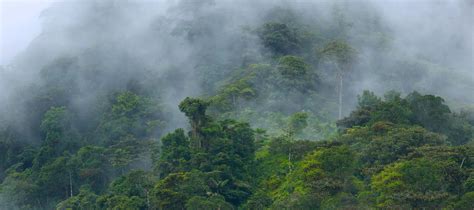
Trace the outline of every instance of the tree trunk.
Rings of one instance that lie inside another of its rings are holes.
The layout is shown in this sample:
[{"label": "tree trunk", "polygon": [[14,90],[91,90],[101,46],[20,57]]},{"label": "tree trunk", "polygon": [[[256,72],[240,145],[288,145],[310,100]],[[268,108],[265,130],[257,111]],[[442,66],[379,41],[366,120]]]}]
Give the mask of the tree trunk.
[{"label": "tree trunk", "polygon": [[288,163],[289,173],[290,175],[292,171],[291,158],[291,148],[289,148],[288,157]]},{"label": "tree trunk", "polygon": [[236,94],[232,94],[232,102],[234,107],[238,106],[237,105],[236,100]]},{"label": "tree trunk", "polygon": [[191,122],[192,131],[191,133],[193,141],[194,141],[193,146],[198,147],[196,148],[201,148],[202,146],[201,138],[200,137],[199,132],[198,130],[201,125],[201,124],[200,120],[196,120]]},{"label": "tree trunk", "polygon": [[69,178],[70,192],[70,197],[73,197],[73,192],[72,177],[70,170],[69,172]]},{"label": "tree trunk", "polygon": [[147,208],[148,209],[150,209],[150,204],[149,191],[145,189],[146,194]]},{"label": "tree trunk", "polygon": [[339,120],[342,119],[342,111],[343,97],[342,99],[343,95],[343,77],[342,73],[338,73],[339,84],[338,93],[339,100],[338,105],[338,118]]}]

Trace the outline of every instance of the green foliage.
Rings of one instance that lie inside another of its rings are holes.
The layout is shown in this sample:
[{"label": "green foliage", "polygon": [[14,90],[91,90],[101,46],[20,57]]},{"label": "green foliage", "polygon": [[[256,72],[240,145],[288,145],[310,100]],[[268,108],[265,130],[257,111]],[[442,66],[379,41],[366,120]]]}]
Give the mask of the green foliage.
[{"label": "green foliage", "polygon": [[323,47],[323,48],[319,50],[319,54],[323,59],[336,65],[336,70],[339,71],[347,71],[350,65],[351,65],[356,61],[357,57],[357,51],[347,43],[344,41],[332,41],[328,43]]},{"label": "green foliage", "polygon": [[353,152],[346,146],[337,146],[334,147],[318,149],[306,156],[297,166],[294,173],[287,174],[286,181],[282,183],[278,189],[273,192],[274,200],[273,207],[278,208],[298,208],[309,209],[320,208],[321,204],[329,205],[330,201],[328,200],[342,192],[348,192],[352,193],[355,191],[354,182],[354,177],[356,162]]},{"label": "green foliage", "polygon": [[290,136],[301,133],[303,129],[305,129],[308,125],[307,118],[308,120],[308,114],[303,112],[297,112],[290,117],[289,122],[288,128]]},{"label": "green foliage", "polygon": [[0,203],[0,207],[6,209],[12,209],[20,207],[28,208],[29,207],[33,207],[35,204],[31,202],[31,198],[36,198],[39,196],[37,191],[39,187],[34,181],[31,175],[32,171],[28,169],[23,172],[12,172],[4,179],[0,188]]},{"label": "green foliage", "polygon": [[115,195],[113,196],[102,196],[98,198],[97,202],[100,209],[126,209],[137,210],[146,208],[145,201],[141,199],[136,196],[129,197],[121,195]]},{"label": "green foliage", "polygon": [[107,153],[108,159],[113,167],[122,169],[147,154],[150,155],[150,149],[154,143],[152,140],[141,140],[137,139],[130,135],[124,137],[108,148]]},{"label": "green foliage", "polygon": [[189,168],[188,163],[191,157],[191,153],[189,145],[189,140],[185,134],[183,129],[177,129],[172,133],[168,134],[161,139],[162,145],[162,149],[160,159],[158,164],[160,176],[164,177],[171,173],[174,173],[186,171]]},{"label": "green foliage", "polygon": [[198,99],[187,97],[179,104],[179,109],[192,121],[198,121],[204,118],[205,116],[208,103],[201,99]]},{"label": "green foliage", "polygon": [[470,140],[474,133],[472,128],[465,119],[455,114],[452,114],[448,106],[444,104],[444,99],[431,95],[422,95],[417,92],[413,92],[406,97],[406,99],[410,105],[410,107],[413,111],[414,115],[412,119],[413,123],[419,124],[432,131],[439,132],[447,135],[450,142],[456,145],[464,144]]},{"label": "green foliage", "polygon": [[140,209],[151,208],[151,192],[156,181],[152,175],[152,174],[139,170],[135,170],[125,175],[120,177],[111,183],[108,190],[108,194],[100,196],[97,200],[96,205],[101,209]]},{"label": "green foliage", "polygon": [[308,90],[314,89],[319,82],[318,76],[308,63],[306,63],[303,58],[295,56],[282,56],[279,60],[277,66],[276,65],[277,72],[274,72],[280,74],[281,78],[275,81],[277,84],[291,88],[304,93],[308,92]]},{"label": "green foliage", "polygon": [[281,55],[290,54],[298,51],[300,47],[299,39],[297,34],[295,30],[282,23],[274,23],[266,23],[259,29],[258,34],[260,38],[263,42],[263,45],[267,48],[273,53],[277,55]]},{"label": "green foliage", "polygon": [[355,126],[373,125],[381,121],[386,121],[397,124],[416,125],[422,126],[430,131],[446,135],[448,142],[454,145],[460,145],[464,144],[470,140],[474,134],[474,127],[470,124],[466,118],[461,115],[451,112],[448,106],[444,104],[444,99],[431,95],[424,95],[414,92],[403,98],[396,92],[392,91],[385,94],[385,100],[380,100],[372,93],[366,92],[361,96],[359,96],[359,105],[358,109],[352,112],[349,117],[344,118],[337,123],[339,127],[343,129]]},{"label": "green foliage", "polygon": [[71,124],[72,120],[72,117],[65,107],[53,107],[46,112],[41,123],[40,128],[45,133],[45,138],[44,142],[45,146],[51,147],[52,153],[57,156],[66,151],[72,151],[76,149],[80,146],[77,141],[77,134]]},{"label": "green foliage", "polygon": [[[159,19],[151,27],[171,33],[170,41],[183,39],[194,47],[185,57],[186,68],[170,61],[157,66],[127,57],[142,57],[98,46],[68,57],[60,57],[38,70],[41,82],[18,92],[11,102],[21,101],[22,106],[13,107],[7,102],[12,119],[0,119],[0,209],[375,209],[472,209],[474,185],[474,114],[468,109],[456,114],[457,107],[470,107],[455,100],[451,110],[441,97],[414,92],[405,96],[407,92],[416,89],[433,91],[422,77],[427,74],[448,76],[457,80],[445,84],[436,82],[438,86],[449,85],[468,92],[473,88],[454,85],[466,79],[454,77],[452,72],[416,56],[402,56],[387,47],[388,34],[377,16],[368,10],[347,11],[342,4],[336,3],[329,15],[319,16],[317,10],[311,10],[312,19],[289,8],[270,8],[262,20],[247,26],[229,26],[218,13],[207,14],[215,4],[210,0],[203,3],[184,2],[176,7],[176,11],[190,16],[178,21]],[[359,106],[348,117],[335,124],[337,98],[334,93],[345,91],[344,99],[354,99],[360,78],[367,77],[383,82],[382,89],[395,88],[403,92],[390,91],[382,98],[367,90],[357,97]],[[161,104],[171,104],[166,99],[184,97],[190,87],[200,87],[201,98],[185,98],[178,106],[190,122],[189,133],[181,127],[165,135],[181,122],[168,114]],[[230,40],[220,38],[234,32],[236,27],[243,30]],[[347,76],[346,87],[342,87],[343,77],[350,70],[355,73]],[[100,59],[101,52],[117,59]],[[341,85],[335,92],[335,74]],[[217,33],[214,29],[216,25],[225,27]],[[351,13],[357,13],[359,18],[351,19]],[[195,69],[190,78],[188,67]],[[104,19],[100,16],[94,16],[93,21]],[[373,49],[369,55],[362,49]]]},{"label": "green foliage", "polygon": [[319,196],[325,196],[326,193],[333,194],[337,193],[337,192],[350,187],[351,177],[355,171],[355,162],[356,160],[352,151],[345,146],[319,150],[307,156],[301,163],[300,167],[302,171],[304,183],[314,192],[321,195]]},{"label": "green foliage", "polygon": [[190,171],[192,172],[178,173],[171,174],[166,177],[158,182],[155,186],[152,191],[153,198],[152,200],[153,206],[159,209],[181,209],[185,208],[186,202],[193,196],[205,196],[209,189],[205,182],[205,176],[202,172],[196,171]]},{"label": "green foliage", "polygon": [[191,133],[193,138],[194,138],[192,143],[196,145],[198,147],[202,147],[203,145],[201,137],[202,132],[200,128],[206,123],[207,119],[206,114],[206,110],[208,106],[208,102],[201,99],[198,99],[187,97],[179,104],[179,108],[189,119],[189,121],[191,125]]},{"label": "green foliage", "polygon": [[444,104],[444,99],[431,95],[422,95],[417,92],[414,92],[409,95],[406,98],[413,112],[416,113],[413,120],[414,122],[423,126],[430,130],[439,131],[442,129],[444,122],[447,118],[447,117],[451,112],[448,106]]},{"label": "green foliage", "polygon": [[56,207],[57,210],[78,209],[97,209],[96,201],[98,197],[95,193],[92,192],[89,186],[82,186],[79,191],[79,194],[75,196],[69,198],[59,203]]},{"label": "green foliage", "polygon": [[255,98],[256,93],[252,86],[250,82],[251,76],[247,76],[231,83],[225,86],[221,89],[217,95],[211,98],[211,103],[218,109],[222,111],[226,110],[237,109],[241,106],[241,100],[249,100]]},{"label": "green foliage", "polygon": [[[290,116],[281,118],[282,129],[289,134],[270,138],[261,130],[254,131],[249,124],[229,119],[216,120],[206,114],[207,102],[201,99],[186,98],[179,107],[188,116],[192,130],[188,136],[183,129],[178,129],[162,138],[160,150],[154,149],[157,145],[139,122],[137,128],[143,129],[138,135],[134,129],[119,128],[123,133],[105,147],[88,145],[76,150],[72,146],[69,152],[59,153],[60,140],[69,139],[73,142],[80,138],[69,138],[75,131],[71,123],[71,116],[65,107],[53,108],[46,113],[41,127],[45,135],[45,141],[37,151],[23,150],[20,164],[14,165],[6,172],[6,177],[0,188],[0,198],[12,200],[10,205],[3,204],[2,208],[42,206],[41,208],[73,209],[77,208],[100,209],[228,209],[243,208],[329,209],[350,208],[443,208],[469,209],[472,198],[474,158],[471,146],[451,147],[449,139],[470,138],[469,134],[455,129],[459,124],[471,130],[469,122],[464,116],[451,113],[440,98],[414,93],[403,99],[397,92],[388,92],[383,101],[371,92],[366,91],[359,98],[359,109],[341,122],[347,127],[329,141],[317,142],[297,139],[310,127],[313,116],[307,112],[296,112]],[[140,104],[140,96],[126,93],[119,97],[98,127],[98,133],[104,133],[104,120],[128,119],[120,123],[138,122],[151,119],[155,115],[141,114],[153,105]],[[142,160],[153,155],[157,156],[155,164],[157,174],[131,169]],[[459,137],[434,133],[446,131],[446,126]]]},{"label": "green foliage", "polygon": [[386,167],[382,172],[374,177],[372,183],[373,190],[378,193],[377,202],[377,206],[383,208],[389,207],[408,208],[439,208],[445,200],[449,197],[449,193],[445,191],[447,187],[448,182],[445,181],[447,175],[444,172],[443,166],[436,162],[422,158],[408,161],[402,161]]},{"label": "green foliage", "polygon": [[379,122],[369,127],[358,127],[349,129],[342,137],[342,140],[350,143],[356,149],[362,153],[361,159],[367,167],[365,173],[372,174],[384,165],[389,164],[415,151],[416,148],[427,145],[431,146],[442,145],[446,144],[445,138],[436,133],[432,133],[418,126],[411,127],[397,126],[391,123],[383,122]]},{"label": "green foliage", "polygon": [[39,172],[36,181],[40,187],[39,191],[43,192],[49,196],[55,197],[59,197],[64,198],[68,193],[70,189],[69,182],[70,172],[71,174],[70,168],[68,171],[68,164],[67,166],[68,158],[66,157],[61,157],[54,159],[54,161],[42,167]]},{"label": "green foliage", "polygon": [[85,146],[80,149],[71,159],[71,163],[70,163],[77,174],[73,175],[75,176],[84,183],[90,186],[92,191],[98,192],[102,192],[106,189],[109,179],[108,174],[112,172],[111,168],[112,168],[106,155],[107,149],[102,147],[92,146]]},{"label": "green foliage", "polygon": [[111,101],[111,105],[107,109],[99,125],[99,133],[101,137],[100,141],[107,145],[113,144],[117,141],[123,138],[128,138],[129,135],[139,139],[147,139],[154,135],[159,135],[161,130],[165,124],[158,118],[163,114],[160,107],[149,98],[141,96],[129,91],[125,91],[116,95]]},{"label": "green foliage", "polygon": [[[246,19],[249,25],[231,25],[220,15],[224,10],[212,0],[201,1],[184,1],[168,12],[186,15],[179,19],[153,18],[153,34],[138,33],[147,43],[163,30],[171,42],[179,40],[192,47],[183,54],[179,47],[169,53],[174,59],[165,59],[158,65],[154,62],[143,62],[142,55],[155,54],[161,58],[164,54],[154,50],[121,51],[116,41],[72,52],[71,57],[59,57],[44,65],[32,63],[26,67],[43,66],[35,70],[40,81],[9,96],[0,115],[0,209],[302,209],[474,209],[474,112],[466,96],[444,92],[436,86],[446,86],[468,92],[473,89],[468,78],[461,78],[449,68],[433,63],[422,56],[402,55],[388,45],[391,38],[380,18],[364,5],[353,12],[337,1],[332,11],[310,9],[299,12],[290,6],[264,9],[260,19]],[[374,81],[381,81],[379,90],[396,89],[402,92],[390,91],[382,97],[365,90],[357,98],[357,107],[349,116],[335,123],[337,92],[352,106],[358,88],[367,77]],[[120,7],[109,7],[105,15],[96,15],[103,7],[91,7],[94,11],[88,20],[106,26],[107,20],[122,20]],[[188,118],[190,126],[182,125],[180,116],[168,114],[164,107],[175,102],[169,99],[184,98],[190,90],[201,95],[184,99],[177,108]],[[407,92],[418,89],[453,97],[448,103],[438,96]],[[431,81],[423,75],[435,75]]]},{"label": "green foliage", "polygon": [[300,79],[305,77],[308,73],[310,66],[304,62],[302,58],[294,56],[284,56],[280,58],[279,63],[277,68],[283,76],[288,78],[291,79]]},{"label": "green foliage", "polygon": [[65,107],[53,107],[47,112],[46,113],[40,127],[46,134],[46,139],[57,139],[60,132],[61,133],[66,127],[67,119],[65,118],[66,112],[66,111]]},{"label": "green foliage", "polygon": [[127,174],[118,178],[111,183],[109,189],[110,193],[116,195],[135,196],[145,199],[149,196],[149,193],[153,187],[155,182],[155,179],[152,174],[141,170],[136,170],[130,172]]},{"label": "green foliage", "polygon": [[[279,208],[287,209],[394,208],[444,208],[469,209],[472,198],[474,158],[472,146],[462,144],[472,137],[472,126],[467,115],[452,113],[439,97],[414,93],[404,98],[397,92],[388,92],[383,100],[367,90],[359,97],[359,106],[349,117],[339,122],[342,131],[325,141],[297,140],[306,137],[315,138],[307,133],[317,129],[314,112],[300,111],[288,116],[281,114],[266,115],[279,126],[279,136],[269,135],[264,131],[251,129],[250,124],[217,116],[217,120],[205,113],[210,103],[202,99],[186,98],[179,107],[189,119],[192,131],[188,134],[181,128],[162,137],[161,144],[156,143],[147,127],[160,117],[161,111],[146,98],[129,92],[120,93],[104,108],[106,112],[98,122],[97,129],[91,134],[99,134],[107,140],[81,147],[79,135],[73,123],[74,117],[66,107],[54,107],[45,113],[41,126],[45,141],[38,148],[10,150],[22,152],[18,156],[8,155],[4,159],[12,158],[19,162],[10,166],[0,187],[0,201],[9,200],[1,208],[112,209],[223,209],[248,208],[252,209]],[[251,75],[234,83],[236,88],[250,87],[263,91],[253,80],[273,71],[265,66],[253,66]],[[135,169],[154,160],[155,173]],[[8,146],[13,144],[10,139],[3,137]],[[457,143],[464,146],[450,146]]]},{"label": "green foliage", "polygon": [[374,94],[373,92],[366,90],[364,90],[362,94],[363,95],[358,95],[358,107],[359,109],[364,108],[371,108],[381,103],[381,99]]},{"label": "green foliage", "polygon": [[454,204],[453,208],[455,209],[459,209],[466,210],[474,208],[474,192],[469,192],[465,194],[464,194],[459,201]]},{"label": "green foliage", "polygon": [[222,197],[218,196],[204,197],[199,196],[195,196],[191,198],[190,198],[186,204],[186,206],[185,204],[186,209],[193,210],[207,209],[212,210],[231,210],[235,208],[230,204],[225,201]]}]

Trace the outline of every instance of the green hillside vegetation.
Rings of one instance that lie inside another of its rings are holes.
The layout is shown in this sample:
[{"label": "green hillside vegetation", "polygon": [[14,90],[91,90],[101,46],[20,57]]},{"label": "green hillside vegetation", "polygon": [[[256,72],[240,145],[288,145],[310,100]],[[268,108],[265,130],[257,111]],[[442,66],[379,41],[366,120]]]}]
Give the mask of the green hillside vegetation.
[{"label": "green hillside vegetation", "polygon": [[[184,53],[178,64],[164,62],[163,72],[152,71],[149,63],[143,65],[138,58],[142,49],[120,51],[115,42],[95,45],[80,52],[56,57],[38,70],[38,81],[21,88],[11,100],[19,103],[10,106],[8,117],[0,117],[0,209],[216,209],[474,209],[474,106],[470,97],[443,97],[433,94],[434,86],[471,87],[468,80],[457,74],[446,74],[451,68],[422,57],[407,57],[391,48],[391,33],[372,12],[357,13],[358,18],[343,8],[334,7],[327,18],[312,19],[289,9],[278,7],[268,11],[257,25],[243,26],[228,39],[217,39],[215,24],[228,21],[217,13],[208,14],[200,7],[190,4],[188,8],[175,8],[179,12],[194,10],[191,20],[156,19],[149,27],[157,27],[140,35],[140,39],[160,40],[160,29],[173,24],[172,34],[193,47],[193,51]],[[386,92],[381,96],[371,90],[359,91],[359,81],[369,77],[382,83]],[[105,14],[104,25],[122,13],[111,9]],[[446,82],[426,85],[423,81],[425,74],[433,75],[434,80]],[[183,96],[187,88],[201,90]],[[193,67],[192,74],[185,67]]]},{"label": "green hillside vegetation", "polygon": [[[1,186],[3,198],[22,208],[40,208],[44,206],[54,206],[59,209],[232,209],[236,208],[255,209],[288,209],[391,208],[432,208],[469,209],[473,207],[474,179],[474,149],[472,143],[474,127],[467,116],[451,112],[440,97],[419,94],[415,92],[403,98],[396,92],[388,92],[383,100],[367,90],[359,98],[358,108],[347,117],[338,121],[339,132],[327,139],[318,141],[301,139],[301,134],[310,126],[307,112],[297,112],[287,119],[281,135],[269,135],[260,129],[252,129],[248,123],[228,119],[220,120],[205,114],[210,102],[202,99],[186,98],[179,107],[188,117],[191,128],[189,132],[179,129],[167,134],[158,141],[153,141],[147,131],[150,126],[156,126],[153,105],[145,98],[129,92],[118,94],[94,134],[98,136],[107,131],[107,137],[112,140],[89,143],[70,127],[71,115],[65,107],[54,107],[47,111],[40,125],[46,139],[38,148],[22,147],[7,137],[2,140],[3,167],[8,167]],[[139,169],[141,164],[152,164],[154,170],[146,171]]]}]

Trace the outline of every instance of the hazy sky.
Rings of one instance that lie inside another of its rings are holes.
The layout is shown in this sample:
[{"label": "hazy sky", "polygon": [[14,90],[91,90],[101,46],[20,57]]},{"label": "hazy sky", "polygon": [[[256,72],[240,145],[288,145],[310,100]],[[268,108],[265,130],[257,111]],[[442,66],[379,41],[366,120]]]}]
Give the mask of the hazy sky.
[{"label": "hazy sky", "polygon": [[11,61],[14,56],[26,48],[30,41],[40,33],[41,23],[39,18],[41,11],[53,2],[59,0],[0,0],[0,65],[6,65]]},{"label": "hazy sky", "polygon": [[[40,16],[41,12],[53,2],[63,1],[69,1],[67,0],[0,0],[0,65],[7,65],[14,57],[16,55],[25,49],[28,45],[41,31],[41,25]],[[415,14],[426,5],[427,2],[435,1],[437,0],[387,0],[383,1],[375,0],[374,3],[378,3],[384,13],[393,19],[402,18],[412,15],[409,10]],[[404,27],[414,26],[417,24],[410,24],[403,21],[394,21],[403,24]],[[439,2],[455,2],[459,0],[442,0]],[[470,31],[474,30],[472,27]],[[464,0],[469,2],[470,0]]]}]

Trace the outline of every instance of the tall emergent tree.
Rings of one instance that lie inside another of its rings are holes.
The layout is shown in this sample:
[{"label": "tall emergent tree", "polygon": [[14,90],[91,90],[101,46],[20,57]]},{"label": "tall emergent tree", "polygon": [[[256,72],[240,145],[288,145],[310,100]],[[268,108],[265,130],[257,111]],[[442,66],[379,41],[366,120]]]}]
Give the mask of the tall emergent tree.
[{"label": "tall emergent tree", "polygon": [[179,104],[179,109],[188,117],[192,128],[191,135],[195,142],[194,142],[199,149],[202,145],[200,133],[200,128],[203,127],[203,126],[206,121],[206,110],[209,104],[206,100],[199,99],[187,97]]},{"label": "tall emergent tree", "polygon": [[345,73],[351,70],[352,64],[357,60],[357,51],[344,41],[333,41],[329,43],[319,52],[322,57],[324,61],[329,62],[335,68],[338,82],[338,108],[339,106],[338,115],[338,119],[342,119],[342,110],[343,102],[342,98],[343,94],[343,80]]}]

